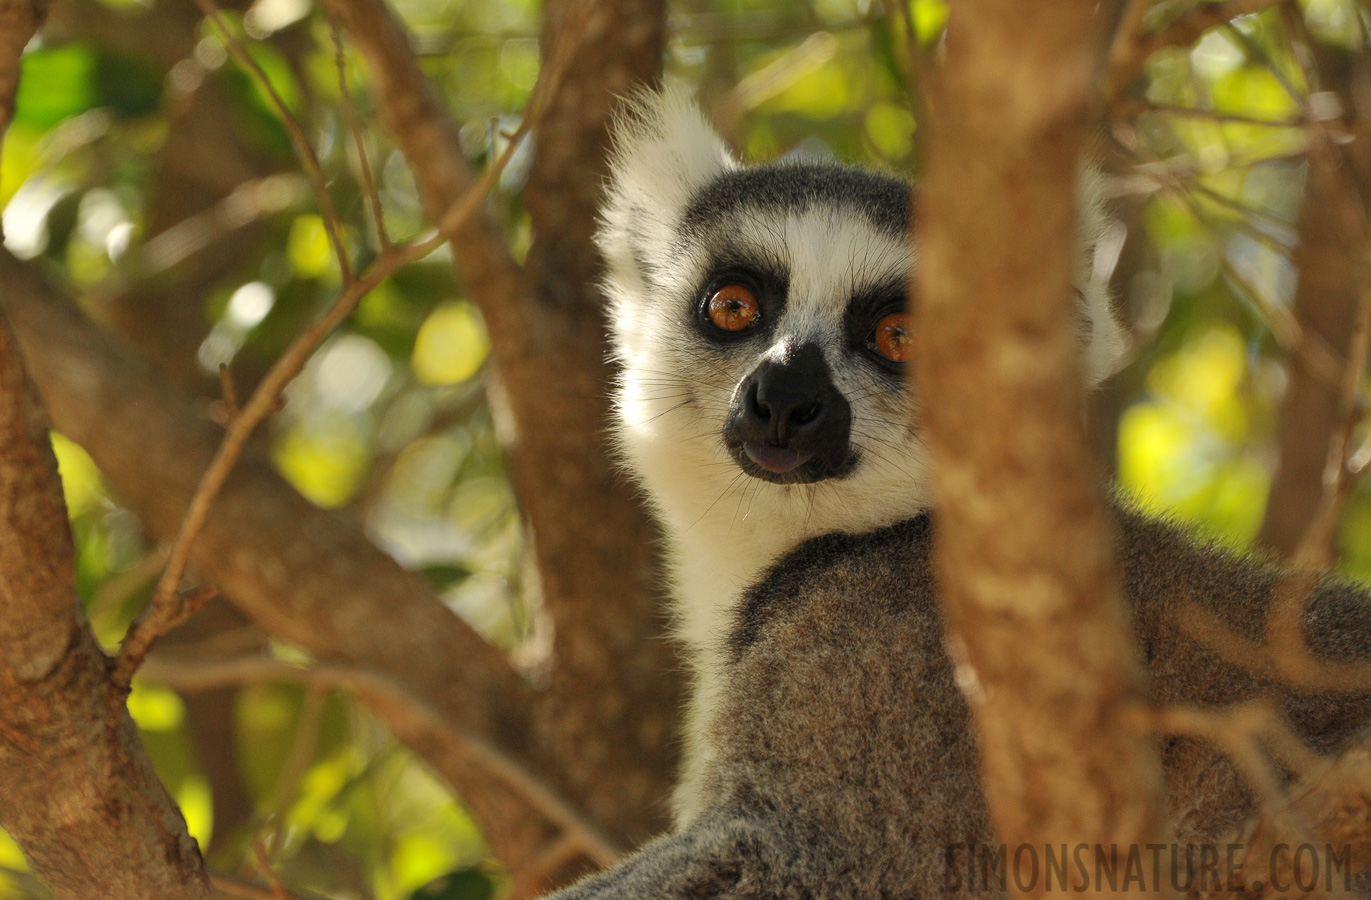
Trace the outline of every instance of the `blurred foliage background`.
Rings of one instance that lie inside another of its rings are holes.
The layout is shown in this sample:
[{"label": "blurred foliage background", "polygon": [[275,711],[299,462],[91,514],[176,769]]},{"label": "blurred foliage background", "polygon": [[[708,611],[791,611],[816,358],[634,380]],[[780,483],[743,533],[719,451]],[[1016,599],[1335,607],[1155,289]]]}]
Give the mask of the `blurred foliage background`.
[{"label": "blurred foliage background", "polygon": [[[0,172],[6,246],[68,283],[90,315],[139,342],[167,374],[207,396],[218,396],[221,363],[244,394],[297,332],[336,292],[340,279],[319,212],[261,87],[234,65],[212,26],[179,9],[164,30],[121,27],[181,0],[59,0],[46,34],[31,46]],[[1162,50],[1147,63],[1145,93],[1100,136],[1119,218],[1098,264],[1111,274],[1134,337],[1129,366],[1106,387],[1100,430],[1122,489],[1147,508],[1170,513],[1233,547],[1250,547],[1261,524],[1276,460],[1277,411],[1288,379],[1286,356],[1272,331],[1270,309],[1289,307],[1298,276],[1291,260],[1305,183],[1305,114],[1315,93],[1288,20],[1274,9],[1209,32],[1192,47]],[[477,309],[455,288],[445,249],[387,279],[314,357],[264,436],[282,473],[316,504],[345,510],[404,565],[422,571],[461,615],[515,657],[536,661],[541,636],[537,603],[524,589],[525,543],[485,392],[487,341]],[[359,706],[336,693],[285,684],[257,683],[233,694],[231,725],[212,764],[190,735],[187,699],[145,678],[128,703],[154,762],[216,870],[253,872],[263,859],[294,888],[340,898],[487,898],[502,889],[501,874],[461,805]],[[918,177],[919,144],[900,32],[876,0],[683,0],[672,5],[668,76],[695,85],[724,136],[748,159],[795,153],[828,156]],[[539,73],[538,0],[398,0],[429,75],[444,93],[474,163],[481,164],[515,124]],[[372,247],[341,93],[333,33],[309,0],[262,0],[224,13],[287,103],[307,123],[356,254]],[[147,598],[162,558],[84,452],[58,434],[56,445],[78,546],[80,591],[97,634],[113,646]],[[377,122],[362,68],[345,56],[345,68],[391,236],[408,238],[424,226],[409,172]],[[1331,53],[1361,53],[1366,45],[1367,11],[1353,0],[1301,1],[1299,26]],[[1371,495],[1359,492],[1347,506],[1339,533],[1340,565],[1353,576],[1371,579]],[[491,200],[517,252],[529,239],[519,195],[527,153],[519,152]],[[0,897],[44,896],[15,846],[0,834]],[[934,47],[948,12],[941,0],[911,0],[919,41]],[[140,299],[175,293],[189,309],[175,319],[129,324]],[[189,216],[175,212],[184,168],[220,198]],[[215,93],[209,138],[172,146],[207,90]],[[1167,0],[1148,14],[1162,24],[1190,5]],[[208,271],[196,250],[221,247]]]}]

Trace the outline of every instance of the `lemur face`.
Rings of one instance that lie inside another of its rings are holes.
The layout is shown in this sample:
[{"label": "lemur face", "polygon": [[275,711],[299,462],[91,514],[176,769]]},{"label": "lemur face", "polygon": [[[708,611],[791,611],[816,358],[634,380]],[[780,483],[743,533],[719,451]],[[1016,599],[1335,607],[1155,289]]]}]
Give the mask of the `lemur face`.
[{"label": "lemur face", "polygon": [[658,343],[652,354],[676,371],[693,373],[679,385],[687,407],[715,427],[712,437],[745,476],[783,486],[853,478],[877,462],[905,471],[907,479],[922,471],[920,449],[910,433],[902,375],[910,347],[906,292],[909,270],[908,185],[895,179],[829,165],[792,163],[725,171],[695,191],[678,224],[672,270],[654,266],[645,279],[660,308],[675,320],[661,323],[677,339]]},{"label": "lemur face", "polygon": [[802,520],[807,533],[872,527],[912,515],[927,503],[927,460],[903,377],[913,351],[906,290],[912,266],[910,185],[901,179],[826,163],[783,162],[754,167],[739,167],[687,97],[669,93],[642,97],[620,125],[599,242],[608,263],[609,315],[622,374],[616,401],[619,442],[633,469],[679,529],[719,508],[781,524]]}]

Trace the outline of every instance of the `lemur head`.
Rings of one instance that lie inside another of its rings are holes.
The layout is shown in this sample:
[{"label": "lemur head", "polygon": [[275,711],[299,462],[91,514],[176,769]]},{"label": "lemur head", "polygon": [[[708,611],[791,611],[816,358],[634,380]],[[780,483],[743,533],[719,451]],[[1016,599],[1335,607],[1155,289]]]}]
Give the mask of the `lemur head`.
[{"label": "lemur head", "polygon": [[[610,318],[622,374],[617,400],[618,436],[629,461],[663,511],[681,528],[715,508],[809,533],[870,527],[913,515],[927,502],[927,458],[916,424],[912,430],[903,372],[913,354],[906,288],[914,255],[911,248],[911,185],[899,178],[827,163],[783,161],[753,167],[737,164],[688,96],[669,91],[637,97],[619,123],[599,242],[608,264]],[[1083,251],[1079,282],[1090,378],[1105,375],[1120,342],[1104,290],[1090,279],[1089,253]],[[1094,235],[1102,222],[1095,204],[1086,203],[1085,230]]]}]

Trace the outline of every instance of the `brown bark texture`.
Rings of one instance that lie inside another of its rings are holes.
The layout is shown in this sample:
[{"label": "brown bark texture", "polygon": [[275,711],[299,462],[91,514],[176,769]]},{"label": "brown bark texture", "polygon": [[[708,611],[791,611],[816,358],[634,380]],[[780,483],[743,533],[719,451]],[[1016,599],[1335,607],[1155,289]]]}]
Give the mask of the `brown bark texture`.
[{"label": "brown bark texture", "polygon": [[124,705],[125,697],[108,679],[109,662],[84,621],[75,591],[74,548],[43,407],[23,368],[21,353],[6,323],[0,317],[0,696],[0,825],[18,841],[34,871],[46,880],[58,898],[208,898],[211,893],[201,857],[178,809],[156,777]]},{"label": "brown bark texture", "polygon": [[1056,4],[1051,16],[1025,16],[1021,5],[1007,0],[968,0],[953,7],[946,40],[946,64],[931,87],[933,117],[928,176],[921,201],[915,332],[918,348],[914,388],[934,463],[934,490],[941,529],[935,564],[953,650],[975,717],[985,788],[997,834],[1008,846],[1064,842],[1126,846],[1158,841],[1162,833],[1160,767],[1155,743],[1135,725],[1141,672],[1111,560],[1110,526],[1080,427],[1083,400],[1071,285],[1075,243],[1074,191],[1090,100],[1100,68],[1102,21],[1089,0]]},{"label": "brown bark texture", "polygon": [[7,129],[13,118],[20,74],[20,58],[24,48],[40,26],[46,13],[47,0],[0,0],[0,136]]},{"label": "brown bark texture", "polygon": [[[661,800],[674,772],[674,726],[680,691],[673,649],[663,638],[652,528],[605,445],[603,426],[608,414],[607,338],[598,281],[600,261],[591,239],[603,176],[608,120],[620,95],[659,76],[667,13],[661,0],[553,0],[545,5],[544,61],[559,59],[555,87],[534,127],[535,154],[525,196],[536,236],[522,270],[511,258],[501,235],[487,218],[473,217],[451,237],[460,277],[488,323],[496,371],[515,437],[506,449],[523,514],[532,533],[543,601],[554,623],[554,674],[540,705],[540,734],[564,761],[555,776],[563,790],[609,832],[628,842],[640,841],[666,824]],[[475,178],[464,163],[455,128],[416,63],[403,27],[381,0],[330,0],[329,6],[367,62],[384,123],[410,161],[428,216],[438,223]]]},{"label": "brown bark texture", "polygon": [[[75,550],[43,405],[24,367],[22,353],[5,317],[0,312],[0,697],[0,825],[20,844],[34,872],[44,878],[58,898],[209,898],[209,884],[200,851],[149,762],[125,705],[125,694],[108,679],[110,663],[85,622],[75,588]],[[46,4],[9,0],[0,4],[0,136],[12,118],[22,51],[41,23]]]},{"label": "brown bark texture", "polygon": [[[1360,233],[1366,209],[1371,208],[1371,139],[1350,121],[1345,141],[1310,144],[1304,202],[1294,260],[1300,275],[1291,309],[1307,340],[1320,340],[1340,359],[1347,358],[1354,330],[1363,247],[1351,236]],[[1320,504],[1331,436],[1341,424],[1338,409],[1339,383],[1310,368],[1307,355],[1291,354],[1288,364],[1288,385],[1281,405],[1278,437],[1279,464],[1273,480],[1258,541],[1283,556],[1292,555],[1314,518]],[[1322,89],[1336,95],[1348,117],[1366,108],[1367,77],[1364,56],[1335,59],[1328,49],[1313,45]]]}]

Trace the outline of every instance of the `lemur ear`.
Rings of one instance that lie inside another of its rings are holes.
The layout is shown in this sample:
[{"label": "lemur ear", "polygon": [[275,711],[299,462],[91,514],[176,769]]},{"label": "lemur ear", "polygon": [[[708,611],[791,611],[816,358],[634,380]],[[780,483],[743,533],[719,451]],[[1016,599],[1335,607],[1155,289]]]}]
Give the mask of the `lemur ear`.
[{"label": "lemur ear", "polygon": [[1076,266],[1076,284],[1079,290],[1084,369],[1087,385],[1093,387],[1120,368],[1125,361],[1127,341],[1113,309],[1106,275],[1097,263],[1108,234],[1110,221],[1105,212],[1103,202],[1103,175],[1094,167],[1083,167],[1078,182],[1078,208],[1080,244]]},{"label": "lemur ear", "polygon": [[705,120],[695,102],[684,89],[670,87],[660,92],[643,91],[630,96],[614,124],[610,174],[597,241],[609,264],[612,278],[642,278],[642,268],[658,265],[670,258],[670,248],[685,208],[696,191],[719,174],[736,166],[720,137]]}]

